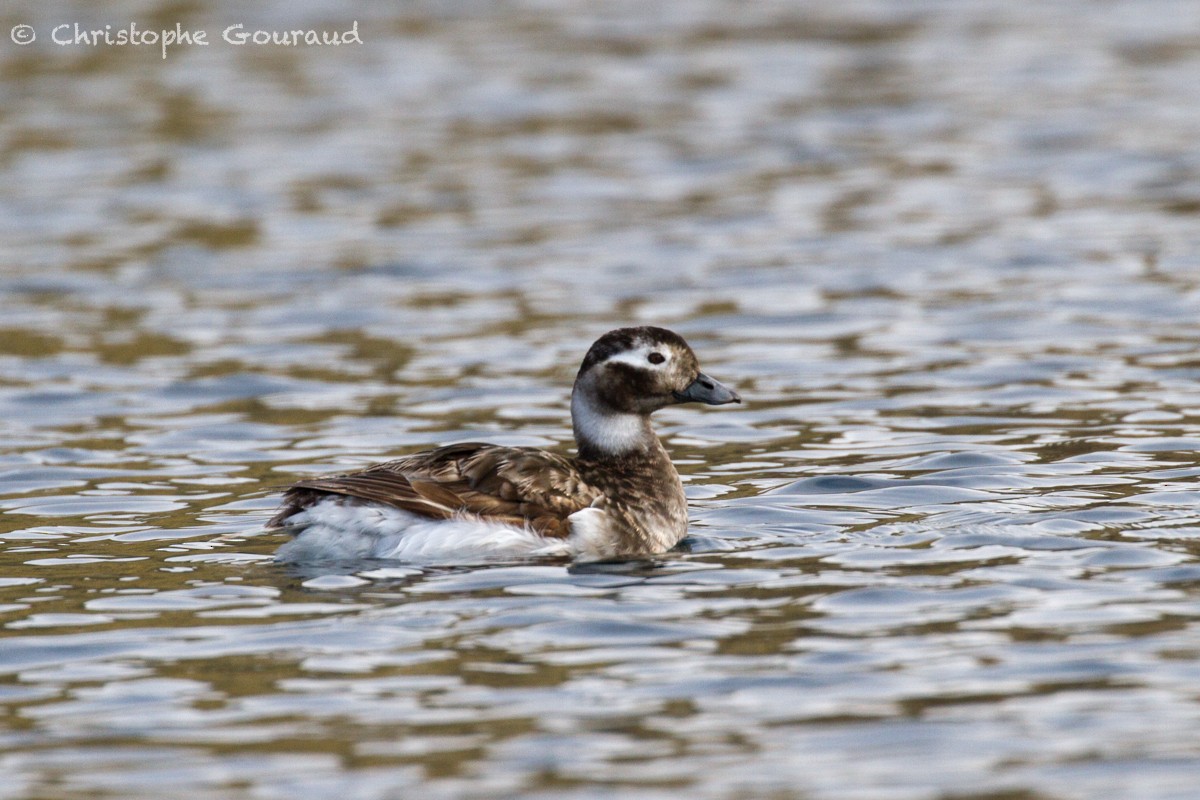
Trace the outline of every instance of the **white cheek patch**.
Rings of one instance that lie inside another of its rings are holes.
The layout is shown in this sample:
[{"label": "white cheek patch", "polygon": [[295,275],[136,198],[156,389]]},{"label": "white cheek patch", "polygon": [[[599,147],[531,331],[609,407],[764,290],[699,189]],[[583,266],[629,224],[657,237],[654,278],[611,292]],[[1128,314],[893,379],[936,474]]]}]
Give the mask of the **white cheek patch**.
[{"label": "white cheek patch", "polygon": [[[671,363],[673,354],[666,346],[646,344],[635,349],[622,352],[608,358],[604,363],[619,363],[646,370],[659,370],[666,369]],[[658,353],[664,357],[663,362],[656,364],[650,362],[648,357],[652,353]]]}]

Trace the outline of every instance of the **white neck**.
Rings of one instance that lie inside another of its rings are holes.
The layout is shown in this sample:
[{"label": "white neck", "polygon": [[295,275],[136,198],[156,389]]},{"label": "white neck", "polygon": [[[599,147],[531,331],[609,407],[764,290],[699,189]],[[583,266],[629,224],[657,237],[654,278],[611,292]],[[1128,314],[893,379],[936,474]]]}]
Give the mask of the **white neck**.
[{"label": "white neck", "polygon": [[646,418],[640,415],[602,410],[583,392],[577,390],[572,395],[571,406],[574,435],[578,445],[593,448],[607,455],[616,456],[646,448],[648,440],[654,439]]}]

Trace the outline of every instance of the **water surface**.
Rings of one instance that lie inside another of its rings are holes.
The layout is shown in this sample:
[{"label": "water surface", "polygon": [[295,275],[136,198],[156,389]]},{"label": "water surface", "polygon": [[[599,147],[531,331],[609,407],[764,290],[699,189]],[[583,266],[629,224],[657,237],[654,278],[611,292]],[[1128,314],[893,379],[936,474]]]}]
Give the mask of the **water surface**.
[{"label": "water surface", "polygon": [[[1200,240],[1200,6],[1155,0],[1040,4],[852,1],[839,3],[419,3],[359,11],[363,46],[240,49],[215,42],[227,25],[345,28],[354,17],[339,3],[114,2],[103,9],[19,3],[0,12],[0,30],[33,24],[38,43],[0,43],[0,731],[1,798],[493,798],[1193,798],[1199,777],[1200,395],[1200,275],[1194,266]],[[568,389],[582,354],[595,336],[620,324],[665,324],[689,338],[710,373],[740,390],[743,408],[672,408],[656,416],[692,498],[693,529],[684,549],[645,563],[426,569],[397,563],[280,566],[270,558],[283,537],[256,530],[275,505],[269,487],[438,444],[471,439],[569,449]],[[87,24],[203,27],[214,45],[171,50],[54,46],[47,31],[77,17]]]}]

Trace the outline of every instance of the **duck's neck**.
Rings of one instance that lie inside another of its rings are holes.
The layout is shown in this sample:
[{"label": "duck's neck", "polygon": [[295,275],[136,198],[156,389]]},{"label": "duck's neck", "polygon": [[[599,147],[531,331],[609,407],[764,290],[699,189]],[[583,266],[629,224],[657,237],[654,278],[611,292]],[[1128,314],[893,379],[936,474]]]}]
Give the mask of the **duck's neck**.
[{"label": "duck's neck", "polygon": [[660,451],[661,445],[651,426],[648,415],[618,412],[611,409],[603,408],[584,392],[575,391],[572,396],[571,405],[573,430],[580,458],[591,461],[617,460]]}]

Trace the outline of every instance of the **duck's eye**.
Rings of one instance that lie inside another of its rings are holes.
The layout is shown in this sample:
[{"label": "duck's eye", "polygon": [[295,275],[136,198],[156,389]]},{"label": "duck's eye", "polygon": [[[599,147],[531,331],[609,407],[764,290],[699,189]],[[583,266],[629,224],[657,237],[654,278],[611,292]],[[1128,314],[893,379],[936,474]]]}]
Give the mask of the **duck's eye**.
[{"label": "duck's eye", "polygon": [[661,364],[666,360],[664,355],[660,353],[656,352],[651,352],[648,356],[648,361],[653,364]]}]

